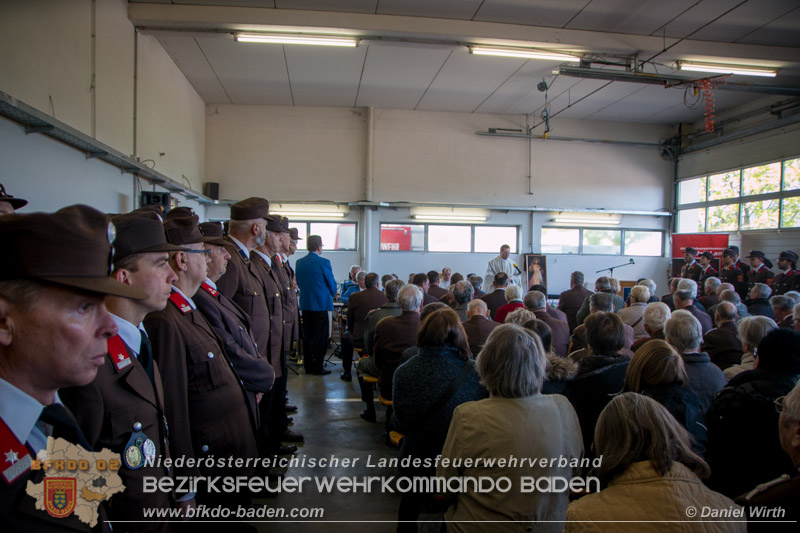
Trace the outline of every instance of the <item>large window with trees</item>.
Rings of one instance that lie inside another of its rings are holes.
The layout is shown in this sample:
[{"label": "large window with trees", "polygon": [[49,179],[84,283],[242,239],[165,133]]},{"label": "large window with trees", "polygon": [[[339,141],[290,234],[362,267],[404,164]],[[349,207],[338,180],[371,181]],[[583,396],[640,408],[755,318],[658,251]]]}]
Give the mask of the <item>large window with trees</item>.
[{"label": "large window with trees", "polygon": [[657,257],[663,255],[663,231],[647,230],[599,228],[581,228],[543,227],[541,231],[541,254],[619,255],[632,256],[648,256]]},{"label": "large window with trees", "polygon": [[800,157],[685,180],[678,183],[678,211],[675,229],[677,233],[714,232],[726,232],[800,227]]},{"label": "large window with trees", "polygon": [[518,226],[511,226],[444,224],[383,223],[380,226],[380,250],[390,252],[410,251],[414,252],[487,253],[498,253],[501,246],[507,243],[511,248],[511,253],[518,253]]}]

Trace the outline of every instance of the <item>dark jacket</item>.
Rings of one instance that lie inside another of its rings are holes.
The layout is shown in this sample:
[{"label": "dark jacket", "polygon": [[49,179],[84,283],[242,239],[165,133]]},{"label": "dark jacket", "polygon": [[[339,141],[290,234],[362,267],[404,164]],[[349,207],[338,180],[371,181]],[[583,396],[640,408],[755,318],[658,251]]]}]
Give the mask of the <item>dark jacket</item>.
[{"label": "dark jacket", "polygon": [[701,304],[708,310],[713,306],[719,304],[718,298],[716,294],[712,294],[710,295],[706,295],[698,298],[697,301]]},{"label": "dark jacket", "polygon": [[774,400],[787,394],[794,386],[799,376],[795,376],[763,369],[756,369],[738,374],[716,397],[707,413],[707,419],[709,442],[706,456],[711,467],[712,475],[707,484],[712,488],[730,497],[734,497],[754,488],[759,484],[796,470],[788,456],[781,448],[778,430],[779,415],[774,407]]},{"label": "dark jacket", "polygon": [[[488,397],[488,393],[482,385],[475,364],[471,361],[460,359],[456,348],[444,347],[420,347],[417,355],[399,366],[394,374],[392,399],[395,418],[399,425],[398,429],[404,436],[398,452],[398,457],[433,458],[441,453],[455,408],[462,403],[479,400]],[[467,378],[445,404],[438,411],[429,413],[428,409],[444,394],[463,369],[464,365],[470,365],[471,369]],[[426,475],[432,475],[436,468],[432,467]]]},{"label": "dark jacket", "polygon": [[490,313],[490,318],[494,319],[495,316],[498,309],[507,303],[505,297],[505,288],[499,288],[487,294],[481,298],[487,305]]},{"label": "dark jacket", "polygon": [[635,353],[637,350],[649,342],[649,341],[658,339],[661,340],[665,340],[665,337],[663,329],[655,331],[649,338],[642,338],[633,343],[631,347],[631,351]]},{"label": "dark jacket", "polygon": [[729,367],[740,363],[743,354],[743,350],[741,342],[738,338],[737,324],[733,321],[729,321],[706,333],[703,339],[702,350],[709,354],[711,361],[723,370]]},{"label": "dark jacket", "polygon": [[[748,519],[752,520],[748,525],[748,533],[787,533],[796,531],[797,526],[796,522],[800,521],[800,474],[796,469],[793,475],[784,475],[748,492],[735,499],[736,504],[745,506]],[[775,508],[777,507],[784,509],[786,514],[773,520],[778,521],[788,521],[782,524],[775,523],[758,516],[757,512],[765,508]]]},{"label": "dark jacket", "polygon": [[[590,298],[587,296],[576,315],[577,324],[582,324],[590,313]],[[612,294],[613,304],[613,311],[616,312],[623,308],[624,308],[624,300],[620,296],[609,289],[598,292],[606,292]]]},{"label": "dark jacket", "polygon": [[[283,351],[284,320],[283,315],[282,291],[280,279],[276,270],[272,268],[272,263],[255,251],[251,255],[251,264],[262,286],[269,312],[268,329],[269,337],[267,341],[266,351],[268,355],[268,360],[274,371],[276,378],[282,377],[284,368]],[[262,342],[256,337],[259,348]]]},{"label": "dark jacket", "polygon": [[581,360],[578,373],[573,380],[564,387],[563,393],[571,402],[578,416],[584,441],[584,448],[588,457],[590,452],[597,420],[601,412],[611,399],[611,395],[621,391],[628,365],[630,360],[627,356],[619,354],[610,356],[602,355],[589,355]]},{"label": "dark jacket", "polygon": [[776,320],[768,298],[760,298],[758,299],[749,299],[745,301],[750,315],[755,316],[764,316]]},{"label": "dark jacket", "polygon": [[429,296],[436,298],[438,302],[442,297],[448,294],[448,290],[443,288],[437,284],[430,284],[428,291]]},{"label": "dark jacket", "polygon": [[477,356],[485,343],[489,335],[499,324],[481,315],[474,315],[468,320],[462,323],[467,336],[468,343],[473,356]]},{"label": "dark jacket", "polygon": [[363,345],[364,332],[365,328],[365,320],[369,312],[382,306],[387,302],[386,298],[383,292],[376,288],[370,288],[351,295],[349,299],[347,315],[347,327],[356,346]]},{"label": "dark jacket", "polygon": [[582,286],[575,287],[563,292],[559,296],[558,309],[564,312],[567,316],[567,321],[571,332],[577,327],[578,323],[577,318],[577,314],[586,299],[591,296],[592,292]]},{"label": "dark jacket", "polygon": [[567,356],[570,339],[569,328],[567,322],[556,319],[549,315],[545,309],[538,309],[534,311],[536,319],[543,321],[550,327],[552,334],[552,350],[556,355],[563,356]]},{"label": "dark jacket", "polygon": [[708,354],[704,353],[694,353],[690,354],[682,354],[689,380],[686,386],[700,398],[702,411],[706,411],[719,390],[726,386],[727,380],[719,367],[713,364]]},{"label": "dark jacket", "polygon": [[545,380],[542,387],[542,394],[561,394],[568,382],[572,380],[578,374],[579,368],[579,363],[568,358],[558,356],[548,352],[546,369],[547,373]]},{"label": "dark jacket", "polygon": [[364,333],[364,349],[365,353],[371,355],[374,347],[374,339],[375,329],[379,321],[384,318],[391,316],[398,316],[403,312],[395,300],[391,302],[387,302],[378,308],[369,312],[365,320]]},{"label": "dark jacket", "polygon": [[385,318],[376,327],[374,343],[374,352],[375,363],[380,370],[379,385],[380,394],[387,400],[391,400],[392,390],[392,381],[394,372],[399,365],[401,355],[404,350],[416,344],[416,339],[419,327],[419,312],[413,311],[403,311],[401,315]]},{"label": "dark jacket", "polygon": [[[687,311],[693,315],[699,322],[701,326],[703,335],[709,332],[713,327],[712,321],[710,315],[703,309],[701,310],[698,305],[693,305],[683,308],[683,310]],[[695,304],[699,303],[695,301]]]},{"label": "dark jacket", "polygon": [[700,455],[704,456],[707,443],[707,433],[705,423],[705,414],[700,405],[700,398],[687,388],[677,383],[649,386],[645,386],[640,393],[657,401],[667,409],[679,423],[684,426],[694,439],[693,450]]}]

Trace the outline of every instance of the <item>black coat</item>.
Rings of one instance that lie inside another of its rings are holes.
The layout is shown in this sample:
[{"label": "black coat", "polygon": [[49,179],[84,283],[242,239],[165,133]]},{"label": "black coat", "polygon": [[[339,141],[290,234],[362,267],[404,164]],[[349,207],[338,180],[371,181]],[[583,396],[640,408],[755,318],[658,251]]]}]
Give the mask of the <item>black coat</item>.
[{"label": "black coat", "polygon": [[764,316],[776,320],[768,298],[760,298],[758,299],[749,299],[744,303],[747,305],[748,311],[752,316]]},{"label": "black coat", "polygon": [[682,385],[675,383],[643,387],[640,393],[655,400],[664,406],[675,418],[682,425],[687,429],[694,439],[693,450],[700,455],[704,455],[707,443],[707,433],[705,423],[705,414],[702,410],[698,396]]},{"label": "black coat", "polygon": [[787,454],[783,451],[779,440],[778,425],[779,416],[774,405],[774,399],[785,395],[793,388],[798,377],[763,369],[757,369],[736,375],[725,389],[718,393],[706,415],[709,440],[706,457],[713,473],[707,483],[711,488],[733,498],[767,481],[796,470]]}]

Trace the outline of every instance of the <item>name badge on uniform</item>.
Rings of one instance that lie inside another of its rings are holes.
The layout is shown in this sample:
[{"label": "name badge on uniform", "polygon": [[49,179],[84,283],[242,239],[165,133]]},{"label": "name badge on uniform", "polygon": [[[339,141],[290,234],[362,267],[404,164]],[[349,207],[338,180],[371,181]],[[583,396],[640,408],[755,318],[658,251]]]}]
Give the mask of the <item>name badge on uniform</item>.
[{"label": "name badge on uniform", "polygon": [[107,340],[107,345],[108,355],[115,367],[119,371],[131,365],[132,362],[122,340],[119,335],[115,335]]},{"label": "name badge on uniform", "polygon": [[172,292],[169,299],[184,315],[192,311],[192,307],[190,305],[180,293],[176,292]]},{"label": "name badge on uniform", "polygon": [[156,452],[155,443],[142,432],[142,423],[136,422],[133,427],[133,431],[123,453],[123,461],[126,467],[133,470],[141,468],[146,461],[151,461],[155,459]]},{"label": "name badge on uniform", "polygon": [[32,459],[25,445],[19,441],[4,421],[0,418],[0,473],[6,484],[10,485],[18,478],[29,471],[31,469]]}]

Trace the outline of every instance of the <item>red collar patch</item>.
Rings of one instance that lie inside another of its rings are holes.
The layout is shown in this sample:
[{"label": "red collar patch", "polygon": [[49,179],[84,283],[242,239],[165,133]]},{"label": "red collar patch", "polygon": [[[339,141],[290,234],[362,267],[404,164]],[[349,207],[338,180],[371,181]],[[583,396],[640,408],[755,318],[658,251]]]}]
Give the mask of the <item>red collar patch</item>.
[{"label": "red collar patch", "polygon": [[174,290],[168,299],[184,314],[188,314],[192,311],[192,307],[188,302],[181,294]]},{"label": "red collar patch", "polygon": [[32,463],[32,459],[26,446],[20,442],[2,419],[0,419],[0,473],[6,484],[10,485],[18,478],[30,470]]},{"label": "red collar patch", "polygon": [[204,283],[200,286],[204,289],[210,294],[215,297],[219,296],[219,292],[208,284],[209,283],[203,282]]},{"label": "red collar patch", "polygon": [[118,372],[133,364],[121,338],[119,335],[115,335],[107,340],[108,355],[112,363],[116,368]]}]

